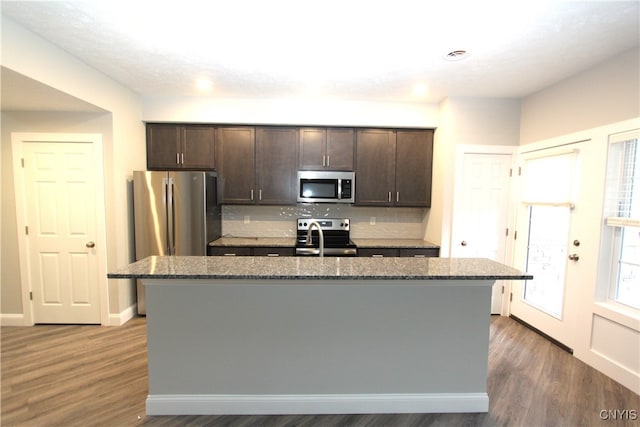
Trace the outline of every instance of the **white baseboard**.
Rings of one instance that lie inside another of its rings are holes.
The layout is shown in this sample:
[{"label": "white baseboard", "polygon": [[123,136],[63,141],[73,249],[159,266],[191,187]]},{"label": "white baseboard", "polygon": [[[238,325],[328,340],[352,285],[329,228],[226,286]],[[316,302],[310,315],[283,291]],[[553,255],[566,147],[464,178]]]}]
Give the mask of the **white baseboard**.
[{"label": "white baseboard", "polygon": [[107,326],[121,326],[129,320],[137,315],[137,304],[135,303],[119,313],[115,314],[109,313],[109,322]]},{"label": "white baseboard", "polygon": [[336,414],[359,413],[421,413],[488,412],[489,400],[487,393],[446,393],[400,394],[354,394],[264,395],[148,395],[146,402],[146,415],[265,415],[288,414]]},{"label": "white baseboard", "polygon": [[25,326],[25,319],[24,314],[17,313],[19,314],[0,314],[0,326]]}]

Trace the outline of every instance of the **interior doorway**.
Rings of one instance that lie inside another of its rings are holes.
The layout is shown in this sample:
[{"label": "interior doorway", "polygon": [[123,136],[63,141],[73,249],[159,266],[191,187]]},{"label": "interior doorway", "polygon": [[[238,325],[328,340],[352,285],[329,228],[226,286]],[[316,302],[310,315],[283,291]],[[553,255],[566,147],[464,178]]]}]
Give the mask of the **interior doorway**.
[{"label": "interior doorway", "polygon": [[96,134],[32,134],[12,133],[17,218],[19,239],[21,283],[25,324],[46,323],[107,324],[108,310],[106,271],[106,243],[104,203],[104,181],[101,136]]},{"label": "interior doorway", "polygon": [[[488,258],[508,265],[510,251],[509,240],[509,215],[511,180],[510,179],[515,147],[491,146],[460,146],[457,154],[451,249],[451,257]],[[498,280],[493,287],[491,305],[491,314],[506,314],[504,284]]]}]

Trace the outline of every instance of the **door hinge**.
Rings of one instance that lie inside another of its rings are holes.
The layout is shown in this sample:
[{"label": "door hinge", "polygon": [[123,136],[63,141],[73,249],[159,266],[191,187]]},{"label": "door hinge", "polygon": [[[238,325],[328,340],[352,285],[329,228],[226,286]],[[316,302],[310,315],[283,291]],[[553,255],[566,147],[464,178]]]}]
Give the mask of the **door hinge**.
[{"label": "door hinge", "polygon": [[25,234],[28,235],[29,235],[29,230],[28,226],[25,226]]},{"label": "door hinge", "polygon": [[513,300],[513,293],[510,293],[509,300],[511,303]]},{"label": "door hinge", "polygon": [[33,300],[33,293],[31,290],[29,293],[29,299],[32,300]]}]

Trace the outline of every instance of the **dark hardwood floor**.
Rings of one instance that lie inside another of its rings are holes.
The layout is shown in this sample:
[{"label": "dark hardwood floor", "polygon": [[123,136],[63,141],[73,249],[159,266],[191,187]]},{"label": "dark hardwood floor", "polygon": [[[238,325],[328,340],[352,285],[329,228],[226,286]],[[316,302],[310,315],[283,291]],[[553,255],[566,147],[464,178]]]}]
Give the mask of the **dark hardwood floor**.
[{"label": "dark hardwood floor", "polygon": [[[146,341],[146,318],[134,318],[122,327],[70,326],[1,327],[1,426],[274,426],[523,426],[640,426],[640,420],[601,419],[601,411],[629,410],[640,418],[640,397],[607,377],[584,364],[542,337],[509,318],[492,316],[488,384],[490,411],[485,414],[421,414],[278,416],[164,416],[150,417],[145,415],[145,401],[147,394]],[[635,418],[629,415],[616,418]]]}]

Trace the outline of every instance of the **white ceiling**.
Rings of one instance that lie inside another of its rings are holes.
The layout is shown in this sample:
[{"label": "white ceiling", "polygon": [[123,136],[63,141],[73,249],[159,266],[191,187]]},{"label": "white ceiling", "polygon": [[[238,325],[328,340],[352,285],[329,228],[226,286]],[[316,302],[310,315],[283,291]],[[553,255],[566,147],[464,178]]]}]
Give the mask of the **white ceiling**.
[{"label": "white ceiling", "polygon": [[[145,97],[200,96],[254,98],[327,98],[400,102],[438,102],[447,97],[524,97],[640,44],[640,1],[435,1],[261,0],[153,2],[127,1],[1,1],[1,13]],[[447,52],[465,49],[471,54],[461,61],[449,62],[442,58]],[[195,88],[195,80],[204,77],[212,81],[211,91],[203,94]],[[426,95],[416,96],[412,92],[417,83],[428,86]],[[3,109],[8,89],[3,81]]]}]

